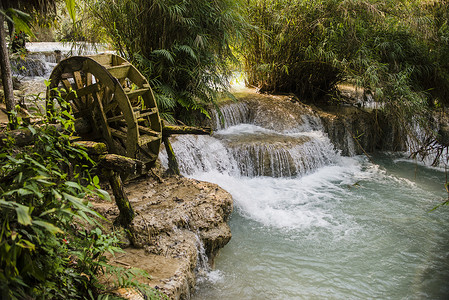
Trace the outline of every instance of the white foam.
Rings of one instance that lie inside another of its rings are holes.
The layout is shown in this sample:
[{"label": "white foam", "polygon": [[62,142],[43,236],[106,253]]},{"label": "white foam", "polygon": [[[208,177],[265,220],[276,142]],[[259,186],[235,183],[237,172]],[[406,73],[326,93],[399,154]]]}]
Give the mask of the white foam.
[{"label": "white foam", "polygon": [[191,177],[216,183],[226,190],[230,192],[233,197],[235,205],[241,214],[266,226],[289,229],[308,228],[312,227],[346,231],[348,226],[341,223],[351,220],[334,220],[331,203],[339,200],[337,195],[347,193],[346,185],[354,183],[358,175],[370,176],[362,170],[359,159],[344,158],[340,165],[323,167],[311,174],[298,178],[282,178],[260,177],[253,178],[241,177],[234,177],[214,171],[210,172],[193,174]]}]

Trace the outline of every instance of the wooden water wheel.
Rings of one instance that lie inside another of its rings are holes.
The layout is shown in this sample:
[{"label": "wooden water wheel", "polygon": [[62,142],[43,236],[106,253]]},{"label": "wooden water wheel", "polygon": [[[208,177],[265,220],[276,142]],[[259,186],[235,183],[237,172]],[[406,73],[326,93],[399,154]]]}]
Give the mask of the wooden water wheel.
[{"label": "wooden water wheel", "polygon": [[162,127],[155,99],[151,89],[145,77],[131,64],[120,56],[109,54],[90,56],[74,56],[61,61],[53,70],[50,77],[50,84],[47,94],[47,111],[52,111],[55,100],[58,93],[70,103],[72,112],[75,118],[82,118],[91,125],[93,135],[101,136],[106,141],[110,152],[123,155],[132,158],[139,158],[149,165],[153,164],[157,158],[161,144],[162,134]]}]

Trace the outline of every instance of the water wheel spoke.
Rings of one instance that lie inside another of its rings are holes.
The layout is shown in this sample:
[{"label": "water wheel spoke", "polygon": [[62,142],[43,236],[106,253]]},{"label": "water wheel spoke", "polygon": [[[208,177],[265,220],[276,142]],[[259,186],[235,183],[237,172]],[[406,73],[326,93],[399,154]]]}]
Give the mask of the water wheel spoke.
[{"label": "water wheel spoke", "polygon": [[66,79],[73,78],[73,73],[64,73],[60,75],[60,79]]},{"label": "water wheel spoke", "polygon": [[72,73],[75,81],[76,89],[76,96],[73,100],[79,112],[80,111],[87,107],[86,106],[87,100],[85,94],[81,93],[84,95],[79,94],[79,90],[82,90],[85,86],[82,76],[80,71],[76,71]]},{"label": "water wheel spoke", "polygon": [[110,128],[110,130],[113,136],[117,137],[123,140],[124,141],[126,141],[128,137],[127,132],[127,130],[123,127],[118,127],[118,129],[114,128]]},{"label": "water wheel spoke", "polygon": [[138,126],[139,132],[141,132],[142,134],[151,135],[149,136],[159,137],[160,133],[150,129],[150,128],[138,125],[140,126]]},{"label": "water wheel spoke", "polygon": [[[87,72],[86,75],[86,86],[88,87],[92,85],[96,85],[99,86],[99,83],[97,83],[93,84],[93,75],[89,72]],[[86,107],[91,107],[93,103],[94,100],[92,95],[91,94],[94,92],[91,93],[88,93],[87,98]],[[99,90],[95,90],[97,91],[93,91],[96,92]]]},{"label": "water wheel spoke", "polygon": [[125,118],[123,114],[119,114],[121,115],[114,116],[107,119],[108,123],[118,122],[119,121],[123,121]]},{"label": "water wheel spoke", "polygon": [[94,83],[96,84],[89,85],[80,89],[76,90],[76,97],[74,93],[69,94],[66,100],[73,100],[77,98],[83,97],[97,92],[100,91],[100,87],[99,83]]},{"label": "water wheel spoke", "polygon": [[95,99],[96,106],[97,108],[99,113],[97,114],[99,117],[99,122],[102,128],[103,136],[107,142],[112,151],[115,151],[114,144],[112,136],[111,129],[108,124],[106,118],[104,111],[102,102],[98,97],[98,96],[95,92],[93,96]]},{"label": "water wheel spoke", "polygon": [[[111,110],[115,108],[117,103],[113,101],[113,94],[111,89],[107,87],[105,87],[102,92],[102,101],[105,111],[105,113],[107,113]],[[115,103],[115,107],[114,105]]]},{"label": "water wheel spoke", "polygon": [[139,146],[139,150],[147,157],[151,159],[149,160],[156,160],[158,156],[156,154],[152,153],[147,150],[147,147]]},{"label": "water wheel spoke", "polygon": [[162,139],[159,137],[157,137],[149,135],[144,135],[139,138],[139,140],[138,145],[141,146],[148,144],[148,143],[156,141]]}]

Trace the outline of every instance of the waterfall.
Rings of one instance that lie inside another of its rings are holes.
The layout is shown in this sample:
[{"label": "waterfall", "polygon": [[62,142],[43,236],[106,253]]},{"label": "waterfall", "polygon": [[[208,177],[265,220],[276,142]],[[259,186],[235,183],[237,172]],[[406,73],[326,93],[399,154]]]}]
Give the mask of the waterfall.
[{"label": "waterfall", "polygon": [[40,77],[44,76],[49,73],[49,69],[47,64],[42,59],[28,58],[24,59],[19,58],[17,59],[11,60],[11,64],[14,75],[19,75],[29,77]]},{"label": "waterfall", "polygon": [[208,258],[205,251],[204,245],[200,237],[198,231],[195,235],[196,240],[197,254],[197,264],[195,269],[195,273],[201,276],[203,276],[207,274],[211,269],[209,265]]},{"label": "waterfall", "polygon": [[[439,131],[439,122],[435,117],[430,124],[435,124],[435,128],[432,129],[433,132],[429,132],[428,130],[424,130],[418,121],[413,121],[413,125],[410,130],[407,134],[407,154],[410,155],[414,153],[420,149],[424,145],[428,139],[432,139],[435,137],[435,133]],[[446,168],[448,165],[448,160],[449,154],[447,148],[443,150],[443,146],[437,142],[436,142],[430,150],[423,153],[419,153],[416,157],[416,161],[426,166],[432,166],[440,168]],[[438,149],[444,152],[439,153]]]},{"label": "waterfall", "polygon": [[40,43],[39,42],[26,43],[27,52],[25,58],[19,57],[11,61],[11,62],[14,75],[18,75],[28,77],[41,77],[48,78],[53,69],[60,60],[72,55],[90,55],[103,52],[112,52],[107,50],[106,45],[99,44],[95,45],[80,42],[75,44],[69,43],[47,42]]},{"label": "waterfall", "polygon": [[220,106],[220,111],[214,110],[211,115],[214,125],[215,130],[218,130],[228,128],[228,127],[243,123],[250,123],[250,111],[247,104],[243,102],[233,102],[228,104]]},{"label": "waterfall", "polygon": [[[172,142],[178,161],[180,170],[183,174],[190,175],[205,172],[215,171],[232,176],[257,177],[261,176],[278,177],[286,177],[303,176],[323,166],[334,164],[338,161],[339,155],[326,135],[321,131],[279,132],[251,124],[239,124],[217,132],[212,136],[178,136]],[[168,163],[165,151],[161,152],[160,158],[163,165],[167,167]],[[234,110],[239,116],[241,110]],[[311,124],[307,122],[307,128],[311,128]],[[238,118],[230,118],[231,121]]]},{"label": "waterfall", "polygon": [[333,163],[336,156],[336,152],[328,139],[321,132],[309,132],[285,134],[272,131],[253,125],[239,125],[230,130],[225,130],[220,132],[215,136],[225,144],[229,154],[237,164],[240,175],[251,177],[263,176],[278,177],[289,177],[303,175],[324,165]]},{"label": "waterfall", "polygon": [[[270,105],[271,109],[261,108],[246,98],[246,101],[228,103],[220,107],[221,115],[216,111],[211,114],[217,130],[213,136],[178,136],[173,140],[173,144],[181,172],[187,175],[215,171],[232,176],[258,177],[262,176],[275,177],[292,177],[305,175],[323,166],[334,164],[338,161],[339,154],[328,138],[323,132],[323,127],[319,118],[303,106],[286,101],[280,102],[277,98],[273,103],[268,101],[263,105]],[[163,165],[167,166],[167,158],[164,150],[160,156]]]}]

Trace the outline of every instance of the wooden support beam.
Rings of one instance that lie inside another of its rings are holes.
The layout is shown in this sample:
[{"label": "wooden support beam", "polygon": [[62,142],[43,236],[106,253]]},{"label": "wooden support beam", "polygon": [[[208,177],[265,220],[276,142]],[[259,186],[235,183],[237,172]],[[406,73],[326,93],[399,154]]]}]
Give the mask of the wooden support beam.
[{"label": "wooden support beam", "polygon": [[115,154],[106,154],[100,156],[98,162],[98,167],[106,169],[110,169],[124,173],[139,175],[143,174],[146,170],[145,167],[145,163],[139,160]]},{"label": "wooden support beam", "polygon": [[211,128],[204,128],[188,126],[164,125],[162,131],[163,136],[169,136],[175,134],[186,134],[207,135],[211,135],[213,131],[212,130]]},{"label": "wooden support beam", "polygon": [[118,219],[119,223],[126,228],[130,225],[134,218],[135,214],[133,209],[125,192],[122,181],[120,175],[116,172],[110,169],[105,169],[104,173],[108,179],[115,198],[116,205],[118,206],[120,213]]},{"label": "wooden support beam", "polygon": [[180,175],[179,166],[173,149],[169,140],[168,136],[163,136],[162,140],[163,140],[167,154],[168,158],[168,168],[169,173],[171,173],[175,175]]},{"label": "wooden support beam", "polygon": [[106,154],[108,150],[107,145],[103,143],[101,143],[90,141],[77,141],[72,143],[73,146],[78,147],[84,150],[90,155],[96,155],[94,156],[102,155]]}]

